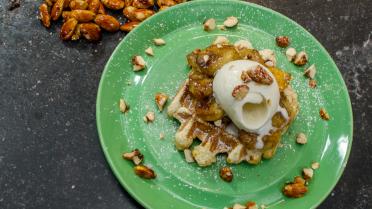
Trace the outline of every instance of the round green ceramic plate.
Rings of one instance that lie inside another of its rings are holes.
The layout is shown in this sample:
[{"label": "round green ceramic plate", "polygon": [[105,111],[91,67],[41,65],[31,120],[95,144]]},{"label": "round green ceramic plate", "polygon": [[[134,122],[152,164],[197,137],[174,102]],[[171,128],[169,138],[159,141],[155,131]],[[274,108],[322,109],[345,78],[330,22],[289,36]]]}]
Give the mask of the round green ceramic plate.
[{"label": "round green ceramic plate", "polygon": [[[105,68],[100,83],[97,100],[97,124],[102,147],[110,166],[120,182],[132,196],[146,208],[160,209],[169,208],[185,209],[192,208],[221,208],[250,200],[263,204],[270,208],[288,208],[305,209],[314,208],[323,201],[335,185],[344,170],[351,147],[353,124],[351,107],[347,90],[337,67],[321,44],[303,28],[283,15],[258,5],[238,1],[220,0],[203,0],[185,3],[171,8],[159,13],[146,21],[126,36],[113,53]],[[176,150],[174,144],[174,135],[179,125],[177,121],[168,118],[165,111],[159,112],[154,102],[154,93],[161,92],[174,96],[178,88],[187,77],[188,69],[185,56],[194,49],[207,47],[218,35],[227,36],[231,42],[243,39],[249,39],[257,49],[269,48],[275,51],[279,67],[293,74],[292,86],[298,93],[301,110],[296,120],[282,139],[282,144],[273,159],[264,161],[255,167],[246,163],[231,165],[234,175],[233,183],[227,183],[220,179],[218,172],[220,167],[226,164],[224,156],[219,156],[217,162],[210,167],[202,168],[185,162],[183,153]],[[275,37],[279,35],[288,35],[292,40],[291,46],[299,50],[305,50],[309,56],[309,64],[315,64],[317,68],[316,79],[319,85],[314,89],[308,88],[308,81],[303,75],[304,68],[296,67],[286,59],[283,49],[276,46]],[[304,198],[292,199],[282,196],[281,189],[285,183],[301,173],[302,168],[310,166],[313,161],[320,162],[320,168],[314,172],[314,177],[309,185],[309,191]],[[122,159],[121,154],[139,148],[145,156],[145,164],[151,166],[157,173],[156,180],[144,180],[134,174],[132,163]],[[215,18],[220,25],[227,16],[237,16],[240,24],[235,28],[223,31],[218,29],[211,32],[203,32],[202,23],[206,18]],[[139,72],[132,72],[131,59],[133,55],[142,55],[147,63],[147,68]],[[308,137],[308,143],[302,146],[295,144],[295,134],[303,131]],[[124,98],[130,106],[129,112],[125,114],[119,113],[118,104],[119,98]],[[154,111],[157,117],[153,123],[147,124],[143,121],[143,116],[149,111]],[[327,122],[320,119],[319,110],[323,106],[331,115],[331,120]],[[167,43],[163,46],[154,46],[152,42],[153,38],[163,38]],[[154,50],[155,56],[147,56],[143,50],[151,46]],[[166,134],[164,139],[159,138],[160,133]]]}]

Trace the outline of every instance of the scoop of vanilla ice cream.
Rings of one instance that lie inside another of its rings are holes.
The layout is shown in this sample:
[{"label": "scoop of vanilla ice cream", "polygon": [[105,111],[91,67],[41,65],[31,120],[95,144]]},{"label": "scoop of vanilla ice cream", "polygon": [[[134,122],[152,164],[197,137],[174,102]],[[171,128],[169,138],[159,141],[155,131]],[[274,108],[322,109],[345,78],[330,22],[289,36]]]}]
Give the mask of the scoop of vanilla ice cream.
[{"label": "scoop of vanilla ice cream", "polygon": [[[256,62],[248,60],[236,60],[238,61],[233,61],[226,64],[219,70],[217,72],[214,78],[213,87],[214,96],[217,102],[238,128],[246,131],[256,133],[260,135],[265,135],[271,130],[271,118],[278,110],[279,106],[280,94],[278,85],[272,73],[264,66]],[[273,81],[270,85],[266,85],[251,81],[244,83],[241,77],[242,71],[253,70],[259,65],[269,74]],[[235,87],[244,84],[249,87],[248,92],[245,97],[239,100],[233,97],[232,93]]]}]

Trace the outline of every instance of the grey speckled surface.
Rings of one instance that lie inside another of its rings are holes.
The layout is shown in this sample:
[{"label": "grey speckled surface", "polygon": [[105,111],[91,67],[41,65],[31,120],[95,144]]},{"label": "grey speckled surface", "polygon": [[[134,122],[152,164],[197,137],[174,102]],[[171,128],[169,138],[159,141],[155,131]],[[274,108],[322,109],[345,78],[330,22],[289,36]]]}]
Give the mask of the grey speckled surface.
[{"label": "grey speckled surface", "polygon": [[[121,187],[112,174],[105,160],[99,144],[95,123],[95,99],[100,76],[105,63],[124,33],[104,34],[103,39],[99,44],[87,44],[86,42],[70,43],[61,42],[56,34],[60,25],[54,25],[49,31],[42,27],[36,17],[36,12],[39,1],[21,0],[21,7],[11,11],[6,10],[8,0],[0,0],[0,87],[1,91],[0,104],[0,209],[35,208],[69,208],[74,209],[141,208]],[[348,165],[343,176],[331,194],[319,208],[330,209],[363,209],[372,208],[372,124],[372,101],[370,92],[372,87],[372,1],[364,0],[309,0],[302,2],[295,0],[259,0],[254,2],[281,12],[304,26],[325,46],[338,65],[347,84],[353,105],[355,131],[353,147]]]}]

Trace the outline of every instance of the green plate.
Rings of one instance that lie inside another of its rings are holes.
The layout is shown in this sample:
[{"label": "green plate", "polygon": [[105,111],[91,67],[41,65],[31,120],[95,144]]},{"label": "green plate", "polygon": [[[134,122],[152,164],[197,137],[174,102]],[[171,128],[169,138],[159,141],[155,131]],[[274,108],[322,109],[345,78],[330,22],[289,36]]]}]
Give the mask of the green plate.
[{"label": "green plate", "polygon": [[[324,200],[338,181],[345,167],[352,143],[352,112],[348,93],[339,71],[329,55],[317,40],[299,25],[281,14],[257,5],[238,1],[220,0],[202,0],[190,2],[176,6],[159,13],[146,21],[126,36],[113,53],[105,68],[99,87],[97,99],[97,124],[102,147],[106,157],[114,173],[120,182],[132,196],[146,208],[160,209],[169,208],[185,209],[192,208],[221,208],[250,200],[263,204],[271,208],[314,208]],[[174,135],[179,125],[177,121],[168,118],[165,111],[159,113],[154,102],[155,92],[164,92],[173,97],[179,86],[186,78],[188,71],[185,56],[194,49],[208,46],[218,35],[225,35],[233,42],[240,39],[249,39],[257,49],[269,48],[275,50],[279,67],[293,74],[292,86],[298,93],[301,110],[297,118],[283,138],[283,144],[272,160],[264,160],[258,167],[246,164],[231,165],[234,175],[233,183],[226,183],[219,178],[218,172],[220,167],[226,164],[224,156],[219,156],[216,164],[202,169],[195,164],[186,164],[183,153],[176,150],[174,144]],[[276,46],[274,38],[279,35],[287,35],[292,39],[291,47],[308,52],[310,64],[316,64],[318,86],[315,90],[308,87],[308,80],[303,77],[303,68],[296,67],[286,60],[283,49]],[[297,199],[286,198],[281,194],[281,189],[285,183],[301,173],[302,168],[310,166],[313,161],[320,162],[320,169],[316,170],[305,197]],[[134,175],[132,163],[121,158],[121,153],[130,151],[135,148],[141,149],[145,157],[145,164],[151,166],[157,173],[156,180],[144,180]],[[237,16],[240,21],[236,28],[223,31],[217,29],[211,32],[202,31],[202,22],[208,18],[215,18],[220,25],[227,16]],[[131,58],[134,55],[142,55],[147,63],[147,68],[140,72],[132,72]],[[295,134],[303,131],[308,137],[308,143],[302,146],[295,144]],[[130,106],[130,111],[124,115],[119,112],[118,104],[119,98],[124,98]],[[144,123],[143,117],[150,109],[156,113],[156,120],[149,124]],[[326,108],[332,119],[327,122],[320,119],[318,110],[322,107]],[[167,41],[165,46],[157,47],[152,44],[152,39],[160,37]],[[145,55],[144,50],[150,46],[154,49],[155,57]],[[159,137],[162,132],[166,135],[162,141]]]}]

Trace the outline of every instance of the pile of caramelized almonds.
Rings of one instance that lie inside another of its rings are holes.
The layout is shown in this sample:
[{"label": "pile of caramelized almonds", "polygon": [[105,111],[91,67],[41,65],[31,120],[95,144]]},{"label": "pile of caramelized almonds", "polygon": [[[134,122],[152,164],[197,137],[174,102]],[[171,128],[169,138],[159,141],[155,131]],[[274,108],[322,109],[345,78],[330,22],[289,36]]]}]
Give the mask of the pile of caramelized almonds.
[{"label": "pile of caramelized almonds", "polygon": [[[44,26],[49,29],[52,21],[58,21],[62,16],[63,22],[60,33],[60,38],[63,40],[77,40],[82,37],[90,41],[97,41],[101,39],[101,29],[110,32],[115,32],[119,30],[128,32],[135,28],[138,24],[154,14],[155,14],[155,4],[154,0],[45,0],[39,7],[39,18]],[[156,3],[160,11],[175,5],[187,1],[185,0],[157,0]],[[115,10],[122,10],[128,22],[122,24],[113,16],[107,14],[106,9]]]}]

